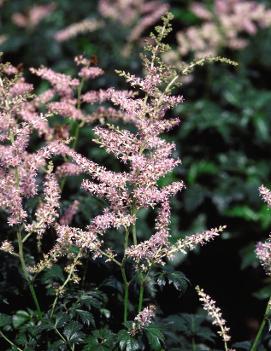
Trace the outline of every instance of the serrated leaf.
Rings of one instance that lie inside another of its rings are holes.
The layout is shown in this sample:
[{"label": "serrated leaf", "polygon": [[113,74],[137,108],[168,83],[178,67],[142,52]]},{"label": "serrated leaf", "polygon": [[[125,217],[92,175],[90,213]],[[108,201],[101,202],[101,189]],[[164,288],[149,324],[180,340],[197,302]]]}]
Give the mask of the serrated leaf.
[{"label": "serrated leaf", "polygon": [[55,317],[55,327],[57,328],[61,328],[70,321],[70,319],[69,315],[61,312],[59,313],[57,313]]},{"label": "serrated leaf", "polygon": [[45,284],[51,283],[55,281],[65,282],[64,281],[65,279],[62,268],[58,265],[54,265],[49,269],[44,272],[42,276],[42,282]]},{"label": "serrated leaf", "polygon": [[83,341],[83,338],[85,334],[81,332],[82,326],[81,324],[75,321],[73,321],[66,325],[63,333],[66,337],[69,342],[77,344]]},{"label": "serrated leaf", "polygon": [[78,309],[76,309],[75,312],[79,317],[83,324],[87,325],[88,326],[93,325],[91,326],[95,327],[95,321],[92,313],[90,313],[90,312]]},{"label": "serrated leaf", "polygon": [[161,349],[162,347],[162,343],[164,342],[164,336],[161,331],[158,327],[152,324],[145,328],[145,333],[147,337],[149,345],[151,350],[156,351],[162,350]]},{"label": "serrated leaf", "polygon": [[138,341],[128,333],[129,332],[125,330],[121,330],[118,334],[119,347],[121,351],[136,351],[140,349]]},{"label": "serrated leaf", "polygon": [[15,329],[20,327],[25,324],[31,319],[31,315],[26,311],[22,310],[20,310],[16,312],[16,313],[12,318],[12,322],[13,326]]},{"label": "serrated leaf", "polygon": [[163,271],[158,275],[157,282],[159,286],[164,286],[167,284],[171,284],[179,291],[183,293],[185,292],[188,287],[189,283],[188,279],[183,273],[178,271],[174,271],[171,267],[163,267]]},{"label": "serrated leaf", "polygon": [[6,327],[7,326],[11,324],[12,322],[12,317],[6,314],[0,313],[0,328]]},{"label": "serrated leaf", "polygon": [[106,329],[100,329],[102,330],[97,330],[93,332],[91,336],[87,337],[85,341],[86,345],[84,346],[83,351],[111,351],[113,343],[114,335],[110,330]]}]

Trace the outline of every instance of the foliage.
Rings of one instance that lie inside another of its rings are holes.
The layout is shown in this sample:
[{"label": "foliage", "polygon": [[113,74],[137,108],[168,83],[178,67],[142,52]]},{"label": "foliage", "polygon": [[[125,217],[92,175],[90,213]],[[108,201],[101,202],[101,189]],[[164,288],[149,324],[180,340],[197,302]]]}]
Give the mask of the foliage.
[{"label": "foliage", "polygon": [[[139,1],[135,4],[116,0],[91,1],[80,4],[65,0],[50,4],[45,1],[0,1],[0,51],[4,52],[1,62],[10,61],[14,66],[1,64],[1,91],[0,138],[1,148],[0,163],[1,179],[14,180],[1,188],[14,194],[9,200],[0,198],[2,210],[0,214],[1,231],[0,304],[0,348],[4,350],[170,350],[228,350],[215,334],[213,310],[204,306],[211,318],[197,310],[192,287],[198,283],[217,296],[231,328],[233,349],[266,351],[271,347],[269,304],[264,314],[263,300],[270,299],[270,239],[264,239],[271,223],[270,211],[259,197],[258,190],[261,184],[270,185],[270,85],[267,77],[270,72],[270,37],[268,1],[258,1],[245,17],[247,21],[234,22],[232,38],[223,24],[243,1],[232,1],[232,9],[224,10],[222,1],[209,1],[206,7],[187,1]],[[181,115],[181,125],[168,132],[169,126],[150,140],[142,132],[176,119],[172,117]],[[202,49],[205,53],[219,56],[202,58],[196,46],[206,23],[210,26],[209,38],[224,37],[220,42],[205,41]],[[205,252],[198,247],[219,234],[221,224],[227,224],[227,230]],[[177,144],[169,156],[159,155],[158,137],[167,146]],[[186,189],[169,200],[176,190],[169,188],[183,178]],[[155,22],[159,22],[140,57],[145,35]],[[24,148],[15,143],[30,127],[30,137]],[[169,7],[176,17],[158,20]],[[8,112],[13,122],[5,130],[3,117]],[[130,174],[137,169],[124,187],[119,176]],[[207,267],[218,267],[220,261],[223,265],[221,272],[209,272]],[[10,226],[21,209],[20,216],[28,219]],[[188,35],[192,35],[186,53],[182,46]],[[146,144],[136,155],[138,142],[144,138]],[[24,185],[18,184],[20,175],[31,171],[24,179]],[[99,226],[105,218],[107,222],[95,232],[92,222]],[[236,262],[235,272],[225,275],[232,266],[231,261]],[[49,100],[40,101],[43,93],[52,94]],[[182,156],[182,165],[177,167],[177,155]],[[6,74],[10,67],[16,71],[15,75]],[[264,15],[259,16],[261,6],[265,6]],[[61,80],[61,84],[56,83],[50,74]],[[230,299],[235,299],[235,307],[230,307]],[[65,169],[67,163],[73,163],[73,168]],[[169,107],[165,120],[160,118]],[[87,243],[82,244],[86,235],[90,235]],[[130,90],[123,90],[125,80]],[[42,159],[39,164],[34,163],[40,155]],[[50,66],[54,71],[41,71]],[[216,225],[218,230],[205,230]],[[35,178],[35,185],[26,182]],[[28,198],[27,191],[36,193]],[[167,219],[169,204],[172,212]],[[136,241],[132,234],[136,226]],[[268,275],[264,276],[260,263]],[[10,146],[11,154],[4,150]]]}]

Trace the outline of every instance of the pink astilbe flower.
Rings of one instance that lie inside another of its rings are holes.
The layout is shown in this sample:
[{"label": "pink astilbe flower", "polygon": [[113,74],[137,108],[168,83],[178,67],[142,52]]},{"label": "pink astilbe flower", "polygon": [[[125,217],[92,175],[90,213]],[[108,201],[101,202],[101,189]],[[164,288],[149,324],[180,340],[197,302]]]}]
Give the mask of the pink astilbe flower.
[{"label": "pink astilbe flower", "polygon": [[230,329],[226,326],[226,322],[223,318],[220,308],[216,306],[216,301],[212,300],[210,296],[205,293],[204,290],[198,286],[197,285],[196,290],[199,296],[199,299],[202,303],[204,311],[205,309],[213,322],[211,323],[219,328],[218,335],[222,337],[223,340],[225,345],[225,350],[229,350],[227,344],[229,340],[230,342],[231,336],[230,338],[229,331]]},{"label": "pink astilbe flower", "polygon": [[268,240],[262,243],[263,242],[259,242],[256,247],[256,254],[267,275],[271,275],[271,238],[268,239]]},{"label": "pink astilbe flower", "polygon": [[271,207],[271,191],[269,189],[262,185],[259,189],[260,194],[262,198],[269,207]]},{"label": "pink astilbe flower", "polygon": [[225,226],[220,226],[220,227],[205,231],[201,233],[188,236],[187,236],[183,239],[178,240],[171,248],[168,253],[169,256],[173,255],[177,252],[181,252],[185,254],[189,251],[193,250],[196,246],[200,245],[200,246],[204,245],[210,241],[211,241],[216,237],[220,235],[222,231],[227,227]]},{"label": "pink astilbe flower", "polygon": [[74,79],[67,75],[53,71],[54,70],[44,67],[42,67],[38,69],[32,68],[30,69],[31,73],[32,73],[40,77],[45,80],[49,81],[52,85],[56,92],[63,96],[72,96],[73,90],[73,88],[78,87],[79,83],[78,79]]},{"label": "pink astilbe flower", "polygon": [[55,4],[51,3],[52,4],[44,5],[35,5],[30,8],[26,14],[18,13],[14,13],[12,16],[12,21],[19,27],[26,28],[32,28],[38,25],[44,18],[48,16],[53,12],[55,8]]},{"label": "pink astilbe flower", "polygon": [[44,198],[36,211],[35,216],[36,220],[32,223],[26,226],[26,230],[29,232],[34,232],[41,236],[45,232],[47,228],[55,222],[59,215],[58,210],[60,206],[59,199],[60,201],[60,188],[55,175],[51,173],[47,173],[44,185]]},{"label": "pink astilbe flower", "polygon": [[138,40],[142,34],[145,30],[153,25],[168,11],[169,7],[168,5],[156,0],[149,1],[143,0],[134,1],[130,0],[99,0],[98,8],[102,16],[108,18],[121,22],[125,26],[132,27],[131,32],[129,37],[129,41]]},{"label": "pink astilbe flower", "polygon": [[146,307],[140,312],[138,314],[134,319],[131,330],[130,329],[130,334],[134,336],[135,335],[143,330],[149,325],[151,324],[153,319],[154,319],[156,310],[156,306],[154,305],[150,305]]},{"label": "pink astilbe flower", "polygon": [[151,265],[155,264],[159,264],[163,265],[165,263],[163,260],[169,248],[169,233],[168,228],[170,220],[170,208],[168,200],[165,200],[162,204],[156,220],[156,226],[155,224],[156,234],[152,235],[150,239],[141,243],[137,245],[133,245],[128,248],[125,253],[128,257],[132,258],[138,267],[139,268],[144,271],[150,268]]},{"label": "pink astilbe flower", "polygon": [[157,1],[152,1],[154,6],[150,7],[151,6],[147,7],[147,6],[143,7],[144,12],[144,16],[140,19],[137,25],[133,28],[129,37],[129,41],[134,41],[139,39],[146,29],[150,27],[156,23],[169,9],[169,5],[160,3]]},{"label": "pink astilbe flower", "polygon": [[[264,242],[258,242],[256,246],[256,256],[257,256],[267,275],[271,275],[271,236],[269,236],[269,238]],[[259,192],[261,197],[270,208],[271,206],[271,191],[267,188],[265,186],[261,185],[259,188]]]},{"label": "pink astilbe flower", "polygon": [[10,241],[6,240],[2,242],[0,246],[0,250],[7,253],[12,254],[13,254],[15,250],[14,251],[14,247],[13,245]]},{"label": "pink astilbe flower", "polygon": [[59,177],[70,176],[79,175],[83,172],[82,171],[81,167],[74,163],[70,162],[66,162],[56,168],[56,173]]},{"label": "pink astilbe flower", "polygon": [[74,23],[63,29],[55,33],[54,37],[56,41],[60,42],[64,42],[77,36],[80,34],[88,33],[90,32],[94,32],[100,28],[104,25],[102,21],[94,19],[88,18],[87,18],[79,22],[75,23]]},{"label": "pink astilbe flower", "polygon": [[177,38],[179,45],[179,51],[182,56],[192,51],[196,57],[213,56],[217,54],[221,48],[228,47],[234,49],[241,49],[248,45],[248,40],[241,35],[245,32],[249,35],[255,35],[259,28],[269,27],[271,24],[271,10],[266,8],[266,6],[255,1],[238,0],[234,1],[215,0],[213,10],[200,3],[194,3],[191,8],[195,15],[202,19],[203,23],[199,26],[191,26],[186,30],[178,33]]},{"label": "pink astilbe flower", "polygon": [[59,220],[60,225],[68,225],[72,222],[73,218],[76,214],[79,208],[80,203],[78,200],[74,200],[71,204],[66,210],[62,217]]},{"label": "pink astilbe flower", "polygon": [[23,223],[27,216],[26,212],[23,208],[23,199],[20,188],[17,185],[16,175],[12,172],[10,172],[1,177],[0,182],[0,207],[8,211],[9,212],[8,223],[12,226],[16,224],[20,224]]}]

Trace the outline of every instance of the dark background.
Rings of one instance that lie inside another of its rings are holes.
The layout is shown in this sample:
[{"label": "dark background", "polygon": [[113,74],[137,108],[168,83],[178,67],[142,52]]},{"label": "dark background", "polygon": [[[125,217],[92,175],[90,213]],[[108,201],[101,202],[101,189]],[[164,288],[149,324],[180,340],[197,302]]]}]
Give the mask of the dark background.
[{"label": "dark background", "polygon": [[[177,92],[185,96],[185,104],[178,107],[173,113],[182,117],[182,125],[168,137],[177,143],[177,151],[183,163],[174,174],[170,174],[165,181],[169,182],[181,176],[188,188],[173,201],[172,234],[176,239],[182,235],[224,224],[228,225],[226,233],[219,239],[186,257],[179,256],[175,264],[191,280],[191,286],[182,298],[172,289],[167,289],[159,297],[162,308],[166,314],[180,312],[195,312],[198,305],[192,286],[199,284],[218,302],[230,327],[234,341],[248,339],[254,335],[264,310],[265,302],[271,291],[271,281],[267,279],[254,254],[255,243],[268,237],[271,220],[270,212],[259,198],[258,188],[261,184],[270,185],[270,174],[271,142],[270,137],[271,113],[271,60],[271,28],[261,29],[254,36],[246,36],[250,42],[247,47],[239,51],[221,47],[219,54],[235,60],[240,64],[237,69],[219,64],[208,65],[195,70],[192,82],[183,85]],[[74,73],[73,56],[82,53],[89,56],[95,55],[106,76],[93,85],[100,87],[112,85],[123,87],[123,82],[114,74],[114,69],[125,69],[141,75],[141,67],[138,54],[142,46],[142,40],[133,43],[129,57],[122,56],[122,49],[127,43],[127,37],[137,21],[126,26],[107,18],[103,28],[92,33],[81,34],[67,42],[59,43],[53,39],[54,33],[70,24],[86,18],[101,18],[95,1],[80,1],[64,0],[56,1],[56,10],[33,28],[20,28],[12,22],[12,14],[16,12],[26,13],[33,4],[48,3],[44,1],[13,0],[4,2],[0,11],[0,34],[7,35],[7,39],[0,47],[4,53],[3,60],[9,60],[15,65],[23,63],[23,69],[29,80],[42,90],[42,86],[28,73],[28,68],[43,65],[68,73]],[[167,1],[175,16],[172,32],[168,38],[173,50],[177,50],[176,33],[191,25],[198,25],[202,22],[189,11],[189,1]],[[5,298],[19,291],[16,275],[16,264],[1,253],[1,273],[0,293]],[[91,158],[110,164],[112,168],[118,168],[118,164],[93,145],[87,149],[89,134],[87,129],[81,133],[77,149]],[[143,213],[139,232],[150,234],[151,214]],[[93,201],[87,205],[95,212],[99,210],[98,204]],[[67,195],[77,186],[69,182],[66,188]],[[28,302],[22,302],[18,293],[18,308]],[[3,305],[3,312],[9,309]],[[2,225],[1,232],[7,228]]]}]

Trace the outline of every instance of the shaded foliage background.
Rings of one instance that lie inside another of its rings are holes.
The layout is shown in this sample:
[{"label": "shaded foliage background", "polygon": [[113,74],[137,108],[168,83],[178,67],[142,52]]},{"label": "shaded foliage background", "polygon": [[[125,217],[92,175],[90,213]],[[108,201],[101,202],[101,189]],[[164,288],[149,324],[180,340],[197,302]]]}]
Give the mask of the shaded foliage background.
[{"label": "shaded foliage background", "polygon": [[[173,201],[172,231],[177,241],[182,235],[225,223],[228,228],[223,237],[201,250],[186,257],[180,255],[173,264],[188,276],[192,285],[199,284],[215,297],[222,308],[231,328],[234,340],[244,340],[253,336],[264,309],[264,299],[271,295],[271,282],[266,280],[254,254],[255,243],[267,236],[271,223],[270,212],[259,198],[258,187],[262,184],[271,185],[271,144],[270,137],[271,115],[271,62],[271,28],[260,31],[249,39],[249,45],[241,51],[224,50],[220,53],[239,62],[238,70],[216,64],[197,69],[191,82],[183,85],[179,92],[185,96],[186,102],[174,111],[183,118],[182,126],[169,136],[177,142],[178,151],[183,163],[175,172],[161,181],[166,183],[182,176],[188,188]],[[130,29],[109,19],[104,20],[105,26],[92,33],[82,34],[64,43],[58,43],[53,38],[55,32],[72,23],[87,17],[100,19],[96,1],[83,1],[79,3],[69,0],[57,0],[55,11],[34,28],[18,28],[11,20],[12,13],[24,11],[34,4],[49,3],[45,1],[13,0],[4,2],[0,14],[0,32],[9,36],[0,48],[4,53],[4,59],[14,64],[23,63],[26,74],[29,67],[36,67],[42,64],[64,72],[72,73],[74,69],[72,58],[81,52],[88,56],[95,55],[99,65],[107,73],[97,83],[98,87],[112,84],[122,86],[113,69],[128,69],[135,73],[141,72],[138,54],[142,43],[136,42],[127,57],[122,55],[122,49],[127,43],[126,39]],[[16,261],[1,252],[0,282],[1,312],[8,312],[11,306],[4,302],[12,300],[16,309],[24,309],[29,302],[20,300],[23,287],[18,285]],[[157,294],[160,305],[166,315],[182,312],[196,312],[196,296],[191,288],[182,296],[170,287]],[[170,45],[177,50],[175,35],[177,31],[199,22],[189,9],[189,1],[168,1],[175,18],[173,22],[174,31],[170,36]],[[78,150],[92,159],[105,163],[115,170],[119,168],[118,162],[109,158],[103,151],[90,142],[91,134],[88,126],[81,131]],[[80,214],[75,219],[76,224],[86,223],[102,206],[98,201],[81,194]],[[100,262],[89,264],[86,280],[90,286],[94,283],[102,284],[103,279],[113,274]],[[142,219],[139,229],[139,236],[148,238],[153,220],[152,213],[147,211],[140,214]],[[68,180],[64,195],[75,194],[80,180]],[[43,86],[29,75],[29,79],[42,90]],[[1,232],[8,230],[4,225]]]}]

